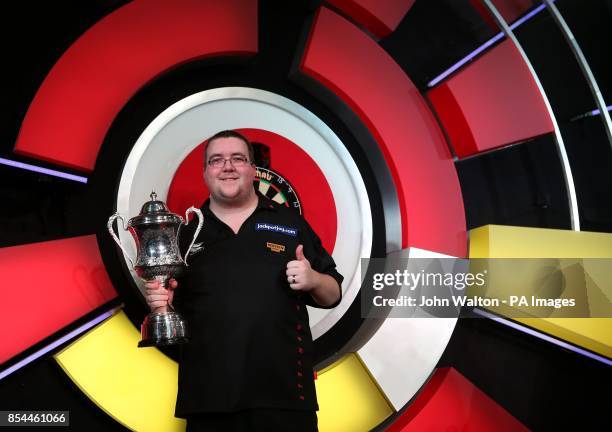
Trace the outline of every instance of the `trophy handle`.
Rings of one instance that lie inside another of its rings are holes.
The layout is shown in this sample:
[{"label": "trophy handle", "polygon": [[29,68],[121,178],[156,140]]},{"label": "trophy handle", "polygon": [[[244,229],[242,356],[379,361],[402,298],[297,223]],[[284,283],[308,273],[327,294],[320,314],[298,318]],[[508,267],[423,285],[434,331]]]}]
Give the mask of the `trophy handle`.
[{"label": "trophy handle", "polygon": [[202,227],[203,223],[203,215],[200,209],[193,206],[186,210],[185,217],[185,225],[189,224],[189,213],[195,213],[198,218],[198,225],[196,229],[191,243],[185,254],[184,262],[187,266],[187,259],[190,251]]},{"label": "trophy handle", "polygon": [[125,222],[121,215],[118,213],[114,213],[109,219],[107,223],[107,227],[110,234],[114,240],[124,253],[126,257],[129,261],[133,270],[134,266],[134,263],[130,257],[128,253],[121,243],[118,237],[115,233],[113,228],[113,224],[116,219],[122,220],[121,221],[122,226],[126,232],[128,228],[126,227]]}]

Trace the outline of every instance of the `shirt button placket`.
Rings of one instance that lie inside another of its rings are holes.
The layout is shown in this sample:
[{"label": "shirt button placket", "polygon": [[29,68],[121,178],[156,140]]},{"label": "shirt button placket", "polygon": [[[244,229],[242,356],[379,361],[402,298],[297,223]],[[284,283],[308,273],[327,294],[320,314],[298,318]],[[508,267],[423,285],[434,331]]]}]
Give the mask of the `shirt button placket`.
[{"label": "shirt button placket", "polygon": [[[303,401],[305,398],[303,392],[303,385],[301,381],[303,377],[302,364],[302,357],[304,350],[301,344],[303,337],[301,333],[303,328],[301,323],[297,322],[296,328],[297,336],[296,334],[297,346],[297,355],[298,355],[296,371],[297,379],[297,388],[298,398]],[[296,303],[296,311],[300,311],[300,305]]]}]

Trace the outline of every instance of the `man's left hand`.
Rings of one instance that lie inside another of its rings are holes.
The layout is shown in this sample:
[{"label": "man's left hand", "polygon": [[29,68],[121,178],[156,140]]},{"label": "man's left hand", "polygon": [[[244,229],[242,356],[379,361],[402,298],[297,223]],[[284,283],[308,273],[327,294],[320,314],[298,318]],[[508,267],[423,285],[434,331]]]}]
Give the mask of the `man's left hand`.
[{"label": "man's left hand", "polygon": [[312,269],[310,263],[303,254],[303,245],[300,244],[296,249],[296,259],[287,263],[287,268],[286,275],[291,289],[298,291],[309,291],[316,287],[319,283],[319,276],[321,275]]}]

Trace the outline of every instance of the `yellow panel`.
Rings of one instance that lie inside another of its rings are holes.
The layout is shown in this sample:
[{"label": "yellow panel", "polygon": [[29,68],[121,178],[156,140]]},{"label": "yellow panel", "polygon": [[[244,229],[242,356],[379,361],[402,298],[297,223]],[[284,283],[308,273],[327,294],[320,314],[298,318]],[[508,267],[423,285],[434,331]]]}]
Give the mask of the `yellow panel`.
[{"label": "yellow panel", "polygon": [[369,431],[389,416],[394,412],[383,396],[356,354],[348,354],[337,362],[320,372],[316,382],[317,394],[320,410],[318,414],[320,432],[352,432]]},{"label": "yellow panel", "polygon": [[154,348],[138,348],[139,333],[123,312],[119,312],[55,355],[55,358],[66,373],[87,396],[103,410],[120,423],[133,430],[140,431],[185,431],[185,422],[174,417],[174,409],[176,398],[178,365]]},{"label": "yellow panel", "polygon": [[474,229],[469,232],[470,244],[470,258],[486,258],[490,257],[501,258],[612,258],[612,234],[590,232],[521,227],[490,225]]},{"label": "yellow panel", "polygon": [[[470,231],[470,258],[612,258],[612,234],[587,232],[519,227],[488,225]],[[612,318],[522,318],[514,320],[536,329],[608,357],[612,358]],[[602,277],[602,269],[590,269],[589,277]],[[586,290],[591,282],[587,281]]]}]

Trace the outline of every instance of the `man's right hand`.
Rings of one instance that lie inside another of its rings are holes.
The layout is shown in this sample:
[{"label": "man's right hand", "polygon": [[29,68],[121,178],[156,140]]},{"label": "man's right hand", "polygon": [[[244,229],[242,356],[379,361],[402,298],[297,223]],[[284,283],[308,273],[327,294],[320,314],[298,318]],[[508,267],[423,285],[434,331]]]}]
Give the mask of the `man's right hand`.
[{"label": "man's right hand", "polygon": [[145,287],[145,295],[146,301],[151,310],[159,312],[165,311],[168,304],[172,305],[172,302],[174,294],[174,290],[179,285],[175,279],[169,279],[169,289],[164,288],[158,280],[154,280],[146,281],[144,285]]}]

